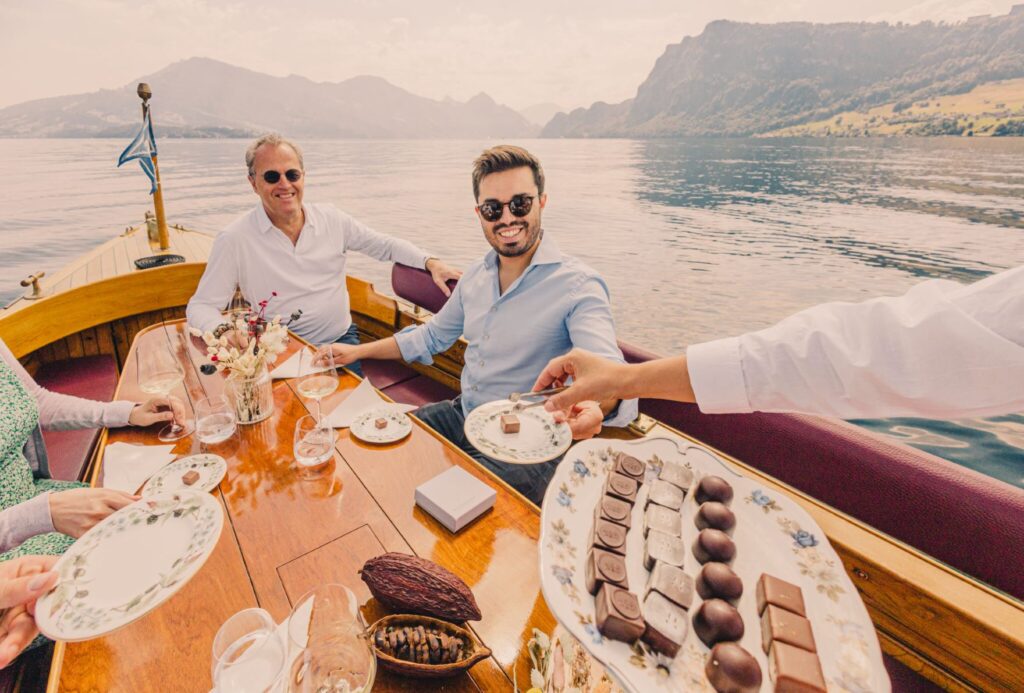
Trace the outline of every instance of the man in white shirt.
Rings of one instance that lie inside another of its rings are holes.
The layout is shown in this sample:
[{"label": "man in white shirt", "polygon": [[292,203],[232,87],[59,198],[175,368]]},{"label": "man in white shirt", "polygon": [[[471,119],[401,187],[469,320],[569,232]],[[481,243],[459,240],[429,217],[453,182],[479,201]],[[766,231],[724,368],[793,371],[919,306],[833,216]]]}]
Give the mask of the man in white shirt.
[{"label": "man in white shirt", "polygon": [[948,280],[930,280],[916,286],[902,296],[875,299],[859,303],[829,303],[806,309],[762,331],[690,346],[685,355],[634,365],[617,364],[578,350],[552,360],[535,383],[536,390],[573,378],[572,387],[548,401],[549,409],[564,409],[577,401],[609,397],[648,397],[697,403],[703,413],[798,412],[848,418],[917,417],[943,419],[1003,415],[1024,411],[1024,267],[1017,267],[965,286]]},{"label": "man in white shirt", "polygon": [[[300,147],[278,135],[272,134],[258,138],[245,152],[249,182],[262,203],[233,222],[216,237],[206,269],[186,312],[189,326],[222,335],[240,346],[245,338],[225,323],[221,311],[227,306],[237,286],[251,306],[268,299],[267,314],[287,316],[300,309],[303,315],[289,327],[298,335],[315,344],[341,343],[359,344],[358,333],[351,319],[345,269],[348,251],[358,251],[382,261],[393,262],[427,269],[443,292],[450,294],[445,282],[462,275],[412,243],[377,232],[329,204],[302,204],[305,172]],[[360,374],[357,363],[348,367]]]}]

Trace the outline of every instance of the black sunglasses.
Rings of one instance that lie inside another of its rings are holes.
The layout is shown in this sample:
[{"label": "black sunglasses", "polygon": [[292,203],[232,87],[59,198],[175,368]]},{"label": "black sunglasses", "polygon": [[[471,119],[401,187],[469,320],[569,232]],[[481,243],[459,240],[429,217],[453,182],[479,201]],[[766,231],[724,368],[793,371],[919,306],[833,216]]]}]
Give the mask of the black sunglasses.
[{"label": "black sunglasses", "polygon": [[512,215],[516,217],[523,217],[530,213],[535,196],[521,194],[517,194],[511,198],[508,202],[503,203],[497,200],[487,200],[476,207],[482,218],[489,222],[497,222],[502,216],[504,207],[507,205]]},{"label": "black sunglasses", "polygon": [[[279,171],[273,170],[263,172],[262,177],[265,182],[272,185],[277,184],[280,180],[282,175]],[[302,178],[303,172],[298,169],[289,169],[283,174],[289,182],[296,182]]]}]

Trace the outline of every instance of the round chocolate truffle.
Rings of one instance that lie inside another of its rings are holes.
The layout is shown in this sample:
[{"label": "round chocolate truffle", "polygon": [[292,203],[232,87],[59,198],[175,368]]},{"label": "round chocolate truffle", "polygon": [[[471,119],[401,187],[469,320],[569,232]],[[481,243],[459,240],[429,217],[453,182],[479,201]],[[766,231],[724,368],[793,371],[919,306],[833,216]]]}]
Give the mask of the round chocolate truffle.
[{"label": "round chocolate truffle", "polygon": [[736,555],[736,545],[725,532],[717,529],[703,529],[698,534],[692,549],[693,554],[701,564],[711,561],[716,561],[726,563],[730,562]]},{"label": "round chocolate truffle", "polygon": [[714,476],[706,476],[698,484],[695,494],[695,499],[698,504],[702,504],[708,501],[717,501],[727,505],[730,503],[733,497],[733,489],[725,480],[720,477]]},{"label": "round chocolate truffle", "polygon": [[709,648],[719,642],[736,641],[743,637],[744,629],[742,618],[736,608],[721,599],[712,599],[703,602],[694,614],[693,621],[694,632]]},{"label": "round chocolate truffle", "polygon": [[701,504],[695,518],[695,524],[698,529],[714,528],[730,534],[737,523],[734,513],[723,503],[716,501],[711,501]]},{"label": "round chocolate truffle", "polygon": [[695,581],[695,589],[701,598],[706,600],[716,598],[728,601],[734,601],[742,595],[743,589],[742,579],[727,565],[719,562],[708,562],[702,568]]},{"label": "round chocolate truffle", "polygon": [[760,688],[762,680],[762,673],[759,665],[752,655],[734,642],[725,642],[714,645],[708,657],[705,668],[708,680],[718,693],[756,693]]}]

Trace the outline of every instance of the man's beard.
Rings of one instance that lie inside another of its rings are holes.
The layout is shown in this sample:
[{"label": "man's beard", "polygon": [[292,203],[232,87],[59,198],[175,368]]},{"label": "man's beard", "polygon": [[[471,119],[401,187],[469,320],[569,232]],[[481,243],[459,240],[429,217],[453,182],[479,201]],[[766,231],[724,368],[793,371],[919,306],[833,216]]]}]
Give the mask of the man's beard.
[{"label": "man's beard", "polygon": [[[536,226],[524,221],[505,225],[500,228],[495,228],[491,233],[493,240],[490,241],[493,248],[497,254],[503,257],[517,257],[527,253],[534,248],[540,237],[542,231],[539,221]],[[505,228],[518,227],[526,227],[526,237],[522,245],[513,248],[509,248],[501,243],[501,237],[498,233]]]}]

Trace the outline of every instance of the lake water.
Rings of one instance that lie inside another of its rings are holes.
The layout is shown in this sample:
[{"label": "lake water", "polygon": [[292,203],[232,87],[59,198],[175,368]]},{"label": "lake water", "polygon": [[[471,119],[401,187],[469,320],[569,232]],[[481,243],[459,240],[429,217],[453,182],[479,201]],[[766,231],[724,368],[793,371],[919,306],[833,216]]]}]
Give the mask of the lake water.
[{"label": "lake water", "polygon": [[[857,300],[901,292],[925,278],[940,277],[969,282],[1024,261],[1024,140],[939,138],[890,140],[537,140],[522,143],[544,161],[549,197],[543,225],[563,248],[601,271],[610,285],[618,332],[624,339],[663,354],[676,353],[692,343],[764,327],[804,307],[828,300]],[[136,164],[115,169],[116,158],[127,142],[111,140],[0,140],[0,170],[5,190],[0,226],[0,301],[17,296],[19,279],[38,269],[53,270],[141,219],[149,206],[148,183]],[[470,163],[489,141],[325,141],[306,143],[306,201],[333,203],[375,228],[411,240],[454,264],[465,265],[488,249],[472,210]],[[168,221],[214,234],[257,201],[245,180],[242,140],[163,140],[159,142]],[[1024,415],[946,422],[899,420],[859,422],[875,431],[1024,487]],[[387,267],[355,255],[350,271],[389,290]]]}]

